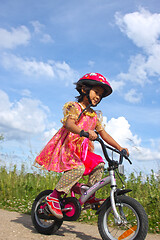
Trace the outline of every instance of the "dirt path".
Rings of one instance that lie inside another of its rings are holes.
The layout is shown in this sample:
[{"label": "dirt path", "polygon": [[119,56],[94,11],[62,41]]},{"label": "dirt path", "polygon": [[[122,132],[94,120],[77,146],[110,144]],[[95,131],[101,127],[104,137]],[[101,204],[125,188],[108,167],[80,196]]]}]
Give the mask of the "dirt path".
[{"label": "dirt path", "polygon": [[[57,240],[70,240],[74,239],[81,240],[101,240],[101,238],[98,232],[97,226],[89,225],[76,222],[64,222],[60,229],[59,229],[55,235],[46,236],[41,234],[37,233],[32,225],[31,219],[29,215],[21,214],[15,212],[11,212],[0,209],[0,240],[23,240],[27,239],[34,240],[48,240],[52,239]],[[148,234],[146,240],[160,240],[160,235],[156,235]]]}]

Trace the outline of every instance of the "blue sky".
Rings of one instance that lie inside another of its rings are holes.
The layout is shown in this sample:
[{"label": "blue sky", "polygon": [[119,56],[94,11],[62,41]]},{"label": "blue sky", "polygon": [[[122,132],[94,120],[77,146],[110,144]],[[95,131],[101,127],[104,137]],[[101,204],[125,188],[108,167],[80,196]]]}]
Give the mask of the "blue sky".
[{"label": "blue sky", "polygon": [[[123,146],[129,148],[130,156],[133,161],[133,167],[126,163],[126,169],[130,171],[150,173],[152,168],[156,173],[160,168],[160,4],[159,0],[141,0],[137,1],[125,0],[112,1],[108,0],[52,0],[26,1],[22,0],[6,1],[0,0],[0,7],[0,124],[0,133],[4,134],[5,141],[0,143],[1,163],[11,164],[10,162],[18,164],[23,161],[30,167],[35,156],[52,136],[61,126],[60,120],[63,116],[62,108],[65,102],[74,100],[77,95],[74,84],[80,77],[89,72],[98,72],[104,75],[111,84],[114,90],[113,94],[101,102],[95,109],[102,110],[107,131]],[[96,144],[96,151],[99,152],[99,148]]]}]

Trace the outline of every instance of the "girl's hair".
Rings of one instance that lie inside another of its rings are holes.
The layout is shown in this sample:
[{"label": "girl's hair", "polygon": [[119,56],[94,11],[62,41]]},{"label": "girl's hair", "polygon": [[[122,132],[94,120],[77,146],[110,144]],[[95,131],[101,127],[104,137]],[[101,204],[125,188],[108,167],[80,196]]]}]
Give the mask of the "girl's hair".
[{"label": "girl's hair", "polygon": [[[86,94],[89,94],[89,92],[92,88],[93,86],[86,84],[84,84],[80,82],[79,83],[75,83],[76,87],[76,90],[81,94],[78,96],[76,96],[76,99],[79,101],[77,102],[81,102]],[[83,94],[82,89],[83,87],[84,92]]]}]

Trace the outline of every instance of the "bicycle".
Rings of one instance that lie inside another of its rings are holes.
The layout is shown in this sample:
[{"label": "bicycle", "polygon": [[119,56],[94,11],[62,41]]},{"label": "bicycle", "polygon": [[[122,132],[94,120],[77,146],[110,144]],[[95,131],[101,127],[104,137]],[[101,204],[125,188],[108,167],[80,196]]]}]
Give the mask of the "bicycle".
[{"label": "bicycle", "polygon": [[[148,228],[148,218],[143,207],[138,201],[133,198],[125,195],[132,190],[123,188],[119,189],[116,184],[115,172],[119,172],[118,176],[121,180],[120,174],[123,175],[124,173],[124,165],[122,165],[124,158],[131,164],[133,164],[126,154],[126,150],[123,149],[121,152],[109,146],[105,145],[102,139],[98,136],[96,140],[100,143],[105,158],[108,163],[108,169],[109,175],[98,182],[91,187],[90,188],[82,184],[78,191],[76,187],[71,189],[71,197],[64,196],[64,197],[60,199],[61,208],[63,213],[63,218],[59,220],[52,215],[47,206],[42,210],[40,207],[45,204],[45,200],[46,196],[50,194],[54,190],[46,190],[40,193],[36,198],[32,206],[31,214],[32,222],[35,228],[39,233],[44,234],[51,234],[56,232],[61,226],[64,221],[75,221],[80,217],[81,211],[87,208],[91,208],[97,212],[94,214],[98,214],[98,229],[101,236],[103,240],[119,240],[123,239],[128,240],[144,240],[147,234]],[[111,190],[110,195],[102,204],[96,203],[90,204],[90,206],[86,205],[87,200],[101,188],[107,186],[105,185],[110,184]],[[107,148],[108,149],[120,155],[118,162],[110,158],[107,152]],[[74,195],[78,193],[82,195],[80,197],[78,200]],[[83,136],[88,137],[88,133],[84,131]]]}]

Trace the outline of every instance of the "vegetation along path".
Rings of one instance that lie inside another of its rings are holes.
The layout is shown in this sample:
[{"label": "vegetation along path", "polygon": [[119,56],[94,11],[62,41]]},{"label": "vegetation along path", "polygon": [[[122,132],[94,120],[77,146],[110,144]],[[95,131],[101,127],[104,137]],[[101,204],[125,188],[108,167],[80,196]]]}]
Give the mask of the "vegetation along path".
[{"label": "vegetation along path", "polygon": [[[23,240],[27,239],[34,240],[47,240],[51,239],[58,240],[70,240],[74,239],[85,240],[101,240],[101,238],[98,232],[97,226],[96,225],[92,225],[76,222],[64,222],[60,229],[59,229],[55,235],[51,235],[47,236],[46,235],[42,235],[36,232],[32,224],[30,215],[22,214],[15,212],[11,212],[4,210],[0,209],[0,240],[12,240]],[[154,234],[148,234],[146,240],[160,240],[160,235]]]}]

